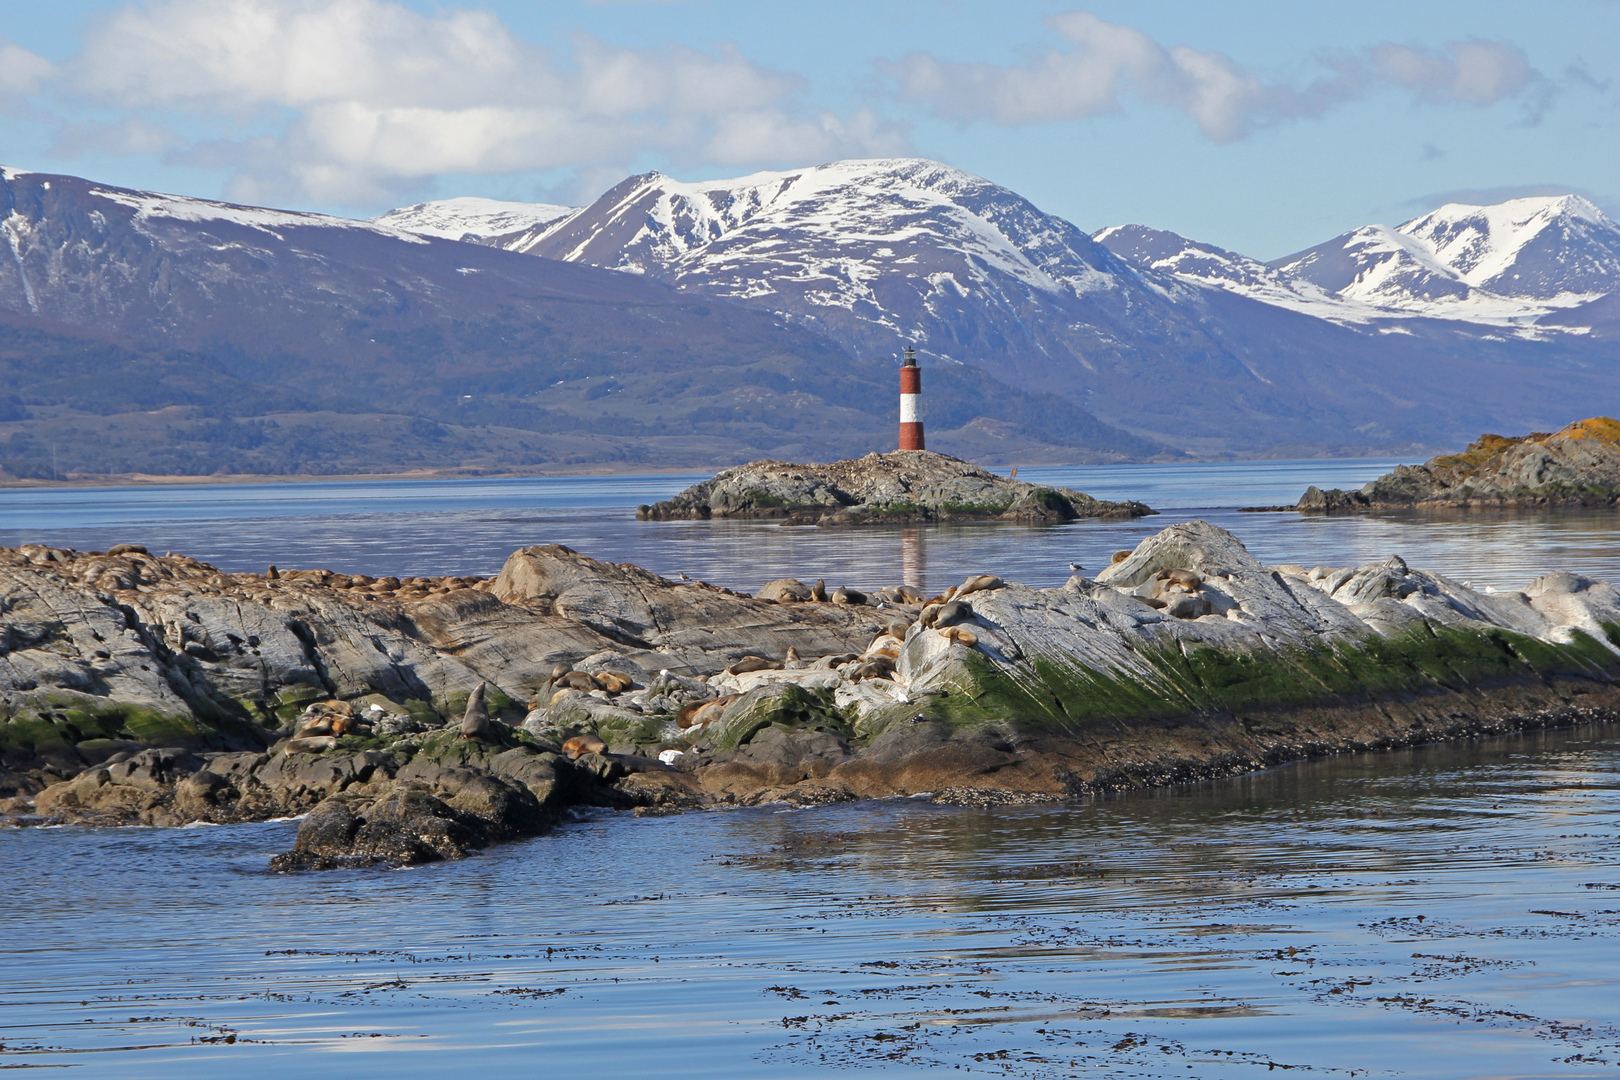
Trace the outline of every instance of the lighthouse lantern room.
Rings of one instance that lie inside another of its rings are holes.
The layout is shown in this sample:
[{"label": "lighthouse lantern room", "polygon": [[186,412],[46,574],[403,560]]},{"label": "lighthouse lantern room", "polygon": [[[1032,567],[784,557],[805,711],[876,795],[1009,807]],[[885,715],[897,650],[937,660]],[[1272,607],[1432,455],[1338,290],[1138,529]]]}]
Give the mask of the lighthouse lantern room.
[{"label": "lighthouse lantern room", "polygon": [[920,370],[917,365],[914,348],[908,347],[905,351],[904,362],[900,369],[900,403],[899,450],[925,450],[923,425],[918,416],[918,406],[921,390]]}]

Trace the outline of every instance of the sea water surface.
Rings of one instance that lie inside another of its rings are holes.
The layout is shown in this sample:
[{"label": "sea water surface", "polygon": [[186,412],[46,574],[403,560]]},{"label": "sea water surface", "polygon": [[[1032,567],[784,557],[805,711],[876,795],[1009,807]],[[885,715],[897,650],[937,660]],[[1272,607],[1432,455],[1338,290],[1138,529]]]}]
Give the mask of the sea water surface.
[{"label": "sea water surface", "polygon": [[666,498],[705,476],[678,475],[0,490],[0,546],[39,542],[94,551],[122,541],[187,554],[232,571],[318,567],[374,575],[495,574],[511,551],[529,544],[562,543],[595,558],[636,563],[667,576],[680,574],[748,592],[784,575],[865,589],[903,582],[937,590],[983,571],[1037,586],[1061,585],[1076,562],[1095,574],[1112,555],[1176,521],[1202,518],[1235,532],[1257,556],[1270,563],[1354,565],[1399,553],[1411,564],[1481,586],[1514,587],[1555,568],[1620,578],[1620,519],[1612,510],[1503,515],[1486,512],[1321,516],[1241,512],[1243,507],[1294,504],[1307,486],[1355,488],[1402,462],[1387,458],[1025,469],[1018,478],[1075,488],[1105,499],[1139,499],[1162,513],[1123,522],[1091,520],[1056,526],[970,525],[844,529],[786,527],[766,521],[637,522],[634,507]]},{"label": "sea water surface", "polygon": [[[1285,1072],[1376,1077],[1585,1077],[1620,1073],[1620,731],[1599,727],[1300,763],[1256,775],[1078,803],[968,810],[910,798],[810,809],[761,808],[654,818],[587,812],[545,837],[495,848],[460,862],[406,870],[270,875],[267,858],[290,845],[296,822],[176,829],[0,828],[0,1066],[118,1077],[531,1075],[773,1077],[954,1072],[983,1076],[1246,1077]],[[1352,487],[1388,469],[1390,462],[1308,462],[1020,472],[1022,476],[1167,508],[1161,518],[1034,529],[983,526],[850,532],[734,523],[634,523],[628,510],[685,486],[683,477],[0,492],[0,544],[41,541],[93,550],[123,539],[186,552],[233,569],[312,565],[372,573],[492,573],[513,547],[547,541],[745,589],[783,573],[872,586],[913,574],[934,588],[979,570],[1048,585],[1173,521],[1199,516],[1232,529],[1264,560],[1347,565],[1400,552],[1414,565],[1505,588],[1555,568],[1620,576],[1620,536],[1613,513],[1325,518],[1238,513],[1236,506],[1292,502],[1306,484]]]}]

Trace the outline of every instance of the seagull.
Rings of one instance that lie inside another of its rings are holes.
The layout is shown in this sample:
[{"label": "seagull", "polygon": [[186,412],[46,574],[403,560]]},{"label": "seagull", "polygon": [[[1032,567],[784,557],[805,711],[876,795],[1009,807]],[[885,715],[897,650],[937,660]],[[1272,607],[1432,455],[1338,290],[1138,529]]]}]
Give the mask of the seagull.
[{"label": "seagull", "polygon": [[687,574],[683,572],[678,572],[678,578],[684,582],[691,582],[693,579]]},{"label": "seagull", "polygon": [[1069,568],[1073,571],[1082,571],[1085,569],[1082,565],[1075,562],[1069,562]]}]

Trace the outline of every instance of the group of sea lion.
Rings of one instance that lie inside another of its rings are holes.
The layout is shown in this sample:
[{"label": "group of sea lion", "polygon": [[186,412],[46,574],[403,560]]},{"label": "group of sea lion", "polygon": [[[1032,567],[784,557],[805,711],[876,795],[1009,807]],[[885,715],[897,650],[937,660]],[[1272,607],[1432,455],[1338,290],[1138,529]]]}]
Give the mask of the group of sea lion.
[{"label": "group of sea lion", "polygon": [[330,749],[336,746],[338,738],[348,734],[370,734],[370,726],[367,721],[354,715],[353,707],[349,702],[334,699],[312,704],[306,708],[295,723],[295,732],[288,744],[288,751],[309,751]]},{"label": "group of sea lion", "polygon": [[[1192,619],[1212,612],[1213,606],[1202,590],[1203,579],[1196,571],[1184,568],[1163,569],[1133,591],[1134,595],[1151,606],[1177,618]],[[1133,554],[1129,549],[1114,552],[1112,563],[1117,564]]]}]

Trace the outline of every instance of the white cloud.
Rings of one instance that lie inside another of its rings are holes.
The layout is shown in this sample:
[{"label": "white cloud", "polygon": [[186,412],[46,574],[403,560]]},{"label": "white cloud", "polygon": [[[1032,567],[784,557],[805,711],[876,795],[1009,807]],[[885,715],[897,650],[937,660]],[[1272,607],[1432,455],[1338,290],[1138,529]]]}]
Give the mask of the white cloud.
[{"label": "white cloud", "polygon": [[1330,74],[1304,87],[1267,83],[1223,53],[1162,44],[1138,29],[1106,21],[1087,11],[1070,11],[1046,19],[1068,48],[1048,48],[1026,62],[1007,65],[950,62],[919,52],[887,67],[903,97],[926,104],[938,116],[964,124],[982,120],[1008,125],[1091,117],[1120,110],[1127,95],[1177,109],[1192,119],[1206,136],[1220,143],[1240,139],[1256,128],[1292,118],[1319,116],[1332,106],[1388,85],[1403,87],[1424,102],[1485,106],[1516,96],[1545,80],[1533,70],[1523,52],[1512,46],[1483,41],[1453,42],[1439,52],[1383,43],[1354,56],[1329,63]]},{"label": "white cloud", "polygon": [[101,105],[185,115],[216,127],[216,135],[178,153],[184,161],[235,168],[232,197],[307,199],[358,206],[379,202],[440,173],[496,173],[624,168],[643,152],[724,165],[766,165],[903,149],[903,132],[864,113],[848,118],[809,114],[797,105],[801,79],[755,65],[730,47],[623,49],[581,35],[561,56],[518,39],[489,11],[452,10],[426,16],[389,0],[164,0],[141,7],[126,7],[93,28],[63,85]]},{"label": "white cloud", "polygon": [[4,39],[0,39],[0,96],[24,96],[37,90],[53,72],[55,66],[49,61]]}]

